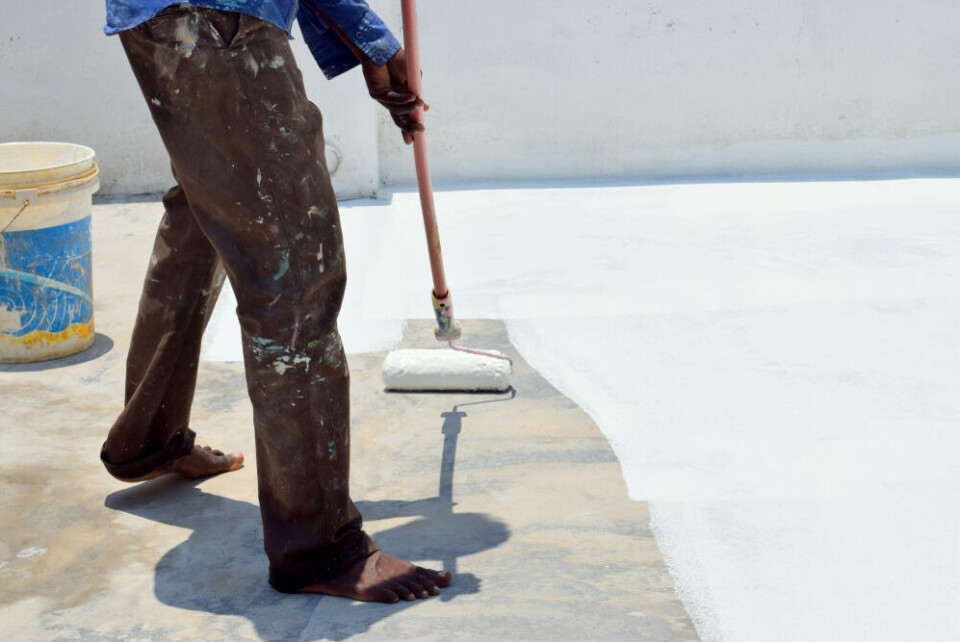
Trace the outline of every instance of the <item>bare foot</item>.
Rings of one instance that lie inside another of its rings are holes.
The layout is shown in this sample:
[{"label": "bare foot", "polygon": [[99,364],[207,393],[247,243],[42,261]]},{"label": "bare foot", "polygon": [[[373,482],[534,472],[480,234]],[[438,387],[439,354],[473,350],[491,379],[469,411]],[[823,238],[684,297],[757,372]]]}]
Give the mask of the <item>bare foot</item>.
[{"label": "bare foot", "polygon": [[439,594],[441,588],[448,586],[453,579],[448,571],[439,572],[419,567],[408,562],[377,551],[370,556],[358,562],[336,578],[301,588],[298,592],[324,594],[350,598],[361,601],[395,603],[401,599],[409,601]]},{"label": "bare foot", "polygon": [[129,482],[137,482],[149,480],[167,474],[178,473],[188,478],[199,478],[237,470],[243,466],[244,458],[243,453],[237,452],[227,455],[220,451],[207,446],[195,446],[191,453],[175,459],[155,470],[143,476],[136,478],[117,478],[122,481]]}]

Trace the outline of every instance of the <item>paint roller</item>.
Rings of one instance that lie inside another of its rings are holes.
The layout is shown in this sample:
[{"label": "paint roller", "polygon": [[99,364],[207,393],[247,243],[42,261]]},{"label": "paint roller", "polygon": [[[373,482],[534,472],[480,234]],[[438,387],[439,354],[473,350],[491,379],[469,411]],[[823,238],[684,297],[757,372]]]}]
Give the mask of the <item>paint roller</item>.
[{"label": "paint roller", "polygon": [[[424,132],[414,134],[413,142],[416,171],[433,281],[432,302],[437,325],[433,333],[438,341],[447,343],[450,349],[410,349],[393,351],[387,356],[382,368],[382,377],[386,389],[398,391],[504,391],[510,388],[511,362],[507,356],[497,351],[472,349],[454,344],[461,338],[462,331],[454,316],[453,304],[444,269]],[[403,29],[409,91],[421,96],[421,79],[417,23],[416,0],[402,0]],[[419,108],[412,116],[418,123],[423,121],[423,109]]]}]

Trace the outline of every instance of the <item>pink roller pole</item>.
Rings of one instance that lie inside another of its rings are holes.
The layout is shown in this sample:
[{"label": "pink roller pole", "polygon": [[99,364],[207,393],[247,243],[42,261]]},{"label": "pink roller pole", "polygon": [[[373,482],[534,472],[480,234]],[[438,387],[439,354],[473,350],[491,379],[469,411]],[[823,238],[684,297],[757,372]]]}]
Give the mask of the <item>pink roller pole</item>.
[{"label": "pink roller pole", "polygon": [[[440,242],[424,133],[415,133],[413,142],[416,169],[434,286],[434,294],[439,300],[447,297],[448,291],[442,259],[441,246]],[[422,91],[417,24],[416,0],[402,0],[403,31],[409,91],[420,97]],[[423,110],[421,106],[413,115],[413,120],[423,123]]]},{"label": "pink roller pole", "polygon": [[[452,300],[446,280],[442,257],[442,253],[433,195],[424,132],[414,134],[414,153],[421,205],[429,253],[433,282],[432,300],[437,324],[435,335],[438,340],[451,342],[461,337],[461,330],[454,318]],[[416,7],[416,0],[402,0],[402,10],[407,71],[407,80],[408,90],[418,96],[422,94]],[[423,123],[423,107],[413,113],[412,118],[419,123]]]},{"label": "pink roller pole", "polygon": [[[495,351],[478,350],[457,346],[453,342],[461,337],[461,328],[454,318],[452,302],[445,275],[428,161],[425,136],[423,132],[415,133],[413,139],[415,163],[434,286],[432,300],[438,327],[434,330],[437,340],[448,342],[454,350],[511,361],[506,355]],[[417,24],[416,0],[401,0],[405,51],[406,57],[408,90],[418,96],[422,95],[421,73]],[[416,122],[423,123],[423,107],[416,109],[412,117]]]}]

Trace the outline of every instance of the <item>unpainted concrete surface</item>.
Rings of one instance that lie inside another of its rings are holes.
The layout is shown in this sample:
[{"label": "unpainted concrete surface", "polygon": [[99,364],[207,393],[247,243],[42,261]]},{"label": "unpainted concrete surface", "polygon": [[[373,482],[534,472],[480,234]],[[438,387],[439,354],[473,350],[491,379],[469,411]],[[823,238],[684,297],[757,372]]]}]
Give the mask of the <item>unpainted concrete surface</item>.
[{"label": "unpainted concrete surface", "polygon": [[[455,572],[454,584],[438,598],[397,605],[360,604],[337,598],[278,594],[268,587],[257,501],[251,413],[240,363],[203,363],[192,424],[203,443],[244,451],[248,458],[242,471],[197,482],[170,477],[128,487],[110,478],[98,462],[99,446],[122,400],[123,362],[156,218],[139,215],[145,208],[116,205],[96,207],[94,244],[98,339],[91,352],[44,364],[0,367],[3,417],[0,433],[0,637],[6,640],[89,639],[210,640],[477,639],[613,639],[688,640],[697,638],[649,529],[646,504],[629,501],[618,464],[607,441],[586,414],[547,383],[518,356],[499,321],[465,322],[471,344],[503,350],[515,359],[515,393],[503,395],[384,393],[378,379],[384,353],[353,355],[353,494],[377,543],[387,552]],[[429,323],[412,321],[407,327],[405,345],[433,343]]]}]

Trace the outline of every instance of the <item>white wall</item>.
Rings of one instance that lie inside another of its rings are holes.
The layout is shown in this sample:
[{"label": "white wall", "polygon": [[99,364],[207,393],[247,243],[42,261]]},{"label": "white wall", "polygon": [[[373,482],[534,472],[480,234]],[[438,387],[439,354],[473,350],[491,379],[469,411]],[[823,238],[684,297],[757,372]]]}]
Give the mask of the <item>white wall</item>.
[{"label": "white wall", "polygon": [[[27,140],[61,140],[89,145],[97,151],[101,172],[101,194],[160,192],[172,184],[169,162],[117,37],[103,36],[104,4],[102,0],[31,0],[27,2],[0,0],[0,97],[0,141]],[[322,109],[328,143],[341,151],[342,163],[333,180],[340,196],[346,198],[374,193],[379,184],[377,155],[376,106],[367,97],[362,78],[357,72],[328,83],[312,60],[301,37],[292,43],[301,65],[308,94]]]},{"label": "white wall", "polygon": [[[433,107],[428,117],[434,174],[438,181],[612,177],[633,178],[712,174],[960,170],[960,83],[956,83],[960,43],[953,33],[960,22],[960,5],[952,0],[846,0],[716,1],[562,0],[488,1],[479,3],[420,0],[425,96]],[[105,194],[159,191],[171,182],[163,151],[116,38],[102,37],[103,0],[3,0],[0,47],[3,101],[0,105],[0,140],[57,139],[89,144],[99,151]],[[343,164],[333,179],[341,197],[373,194],[379,184],[412,181],[412,163],[388,117],[367,98],[358,71],[327,83],[298,39],[294,42],[310,95],[324,110],[328,140],[342,152]],[[370,0],[399,36],[399,1]]]},{"label": "white wall", "polygon": [[[669,1],[629,0],[488,0],[478,3],[421,0],[424,93],[429,102],[434,173],[439,180],[581,177],[642,177],[742,173],[960,169],[960,85],[957,74],[960,67],[960,4],[952,0],[681,0]],[[412,174],[394,135],[381,136],[382,176],[387,182],[410,181]]]}]

